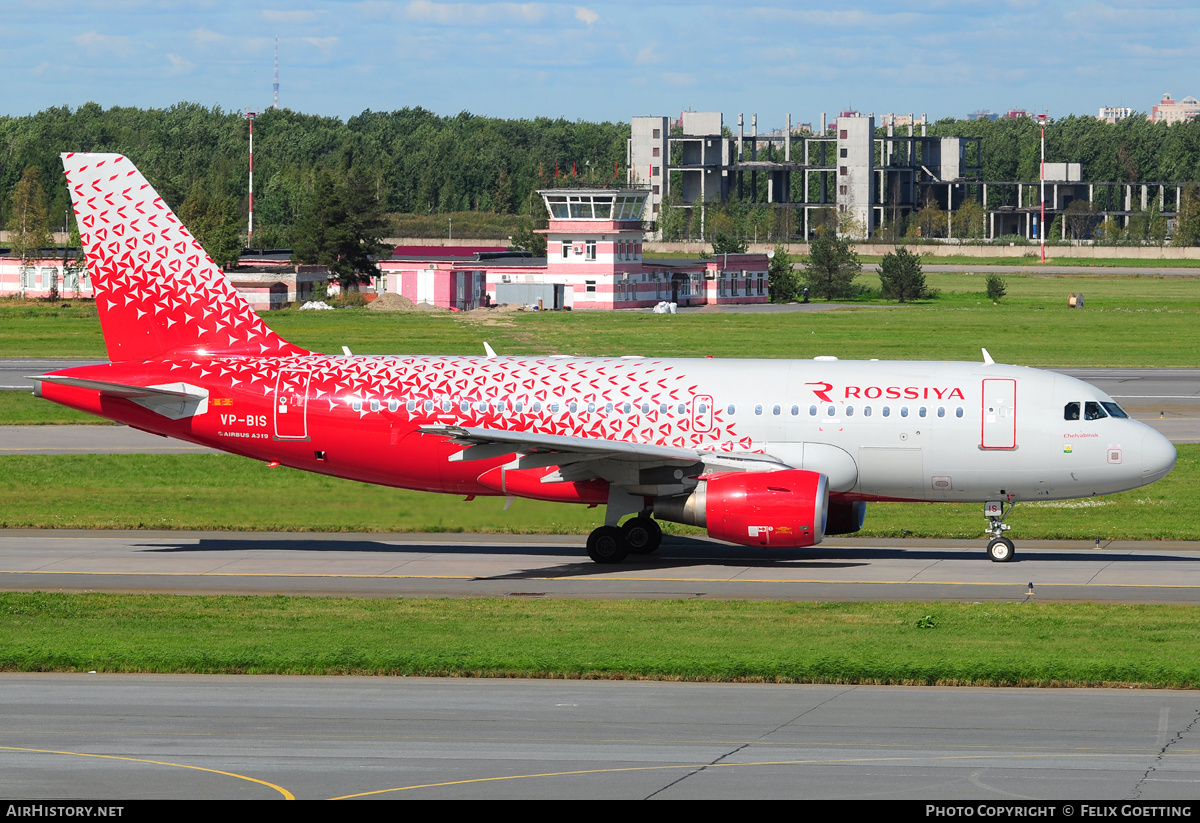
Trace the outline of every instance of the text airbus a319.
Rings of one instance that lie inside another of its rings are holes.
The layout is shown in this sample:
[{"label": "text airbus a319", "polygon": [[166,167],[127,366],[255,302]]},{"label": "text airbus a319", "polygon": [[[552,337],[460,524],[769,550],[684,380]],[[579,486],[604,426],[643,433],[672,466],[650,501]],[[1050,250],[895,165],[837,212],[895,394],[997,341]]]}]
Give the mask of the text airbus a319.
[{"label": "text airbus a319", "polygon": [[499,495],[606,506],[605,524],[588,536],[588,554],[597,562],[614,563],[658,548],[661,520],[703,526],[712,537],[748,546],[804,547],[859,530],[869,501],[975,501],[985,504],[990,559],[1009,562],[1015,554],[1004,519],[1014,502],[1088,497],[1128,490],[1156,481],[1171,471],[1177,454],[1167,438],[1127,416],[1112,399],[1089,384],[1055,373],[984,362],[807,361],[558,357],[337,356],[308,352],[280,338],[265,325],[128,159],[118,154],[64,154],[63,158],[110,362],[37,376],[41,397],[140,429],[303,470],[393,487],[463,495]]}]

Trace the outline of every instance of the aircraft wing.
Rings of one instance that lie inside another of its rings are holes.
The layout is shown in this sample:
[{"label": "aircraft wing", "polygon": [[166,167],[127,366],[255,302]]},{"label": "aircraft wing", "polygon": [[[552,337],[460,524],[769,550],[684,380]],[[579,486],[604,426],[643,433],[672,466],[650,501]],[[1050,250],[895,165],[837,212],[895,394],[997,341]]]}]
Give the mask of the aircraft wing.
[{"label": "aircraft wing", "polygon": [[560,465],[583,462],[608,461],[662,465],[692,465],[703,462],[706,470],[724,467],[728,470],[776,470],[790,467],[772,456],[758,453],[732,453],[622,441],[450,425],[432,425],[419,428],[421,433],[445,436],[466,448],[451,459],[456,460],[484,460],[511,454],[542,455],[541,465]]}]

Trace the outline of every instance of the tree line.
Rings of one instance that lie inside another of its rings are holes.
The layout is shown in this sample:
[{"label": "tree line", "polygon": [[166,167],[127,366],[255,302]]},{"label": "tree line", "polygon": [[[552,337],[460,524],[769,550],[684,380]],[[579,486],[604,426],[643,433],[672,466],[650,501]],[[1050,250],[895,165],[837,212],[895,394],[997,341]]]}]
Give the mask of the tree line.
[{"label": "tree line", "polygon": [[[440,116],[418,107],[388,112],[367,111],[346,120],[283,110],[266,110],[255,120],[255,247],[296,247],[298,226],[312,226],[314,212],[330,210],[313,198],[333,190],[343,202],[370,209],[366,224],[387,213],[442,214],[473,212],[524,216],[527,227],[545,218],[535,191],[565,178],[599,183],[624,181],[629,123],[571,122],[561,119],[512,120],[471,115]],[[241,113],[184,102],[165,109],[108,108],[91,103],[76,108],[58,107],[22,117],[0,117],[0,225],[7,227],[43,212],[46,230],[70,229],[69,202],[58,154],[69,151],[113,151],[130,156],[160,193],[196,231],[216,260],[245,241],[249,124]],[[1111,125],[1090,117],[1071,116],[1048,122],[1046,156],[1050,162],[1081,162],[1085,181],[1142,182],[1200,182],[1200,123],[1153,124],[1138,115]],[[983,180],[1031,180],[1037,178],[1040,155],[1038,122],[1025,118],[997,121],[942,119],[928,127],[931,136],[980,136]],[[706,207],[704,236],[720,233],[772,242],[799,237],[799,214],[764,204],[766,175],[759,175],[758,189]],[[922,215],[922,238],[952,230],[955,236],[979,235],[984,218],[967,207],[950,227],[934,209]],[[700,235],[696,211],[667,202],[659,218],[666,235],[685,237]],[[1151,241],[1162,235],[1155,215],[1148,215],[1132,232]],[[839,215],[832,208],[815,213],[809,227],[837,226]],[[20,216],[14,199],[21,180],[27,182]],[[1188,195],[1185,213],[1200,213],[1200,199]],[[799,200],[802,175],[793,175],[793,198]],[[1199,224],[1184,235],[1200,238]],[[1087,225],[1087,214],[1067,226]],[[31,168],[41,190],[28,183]],[[333,188],[319,183],[323,171]]]},{"label": "tree line", "polygon": [[[367,111],[346,121],[285,110],[262,111],[255,121],[255,247],[294,246],[295,232],[318,189],[322,170],[335,182],[344,200],[361,205],[368,201],[382,213],[447,213],[478,211],[543,218],[544,208],[533,192],[572,175],[596,180],[623,179],[629,124],[574,122],[558,119],[512,120],[461,114],[445,118],[418,107],[389,112]],[[246,229],[249,123],[241,113],[184,102],[166,109],[108,108],[91,103],[75,108],[59,107],[22,117],[0,117],[0,226],[12,224],[14,190],[31,167],[39,180],[48,230],[70,229],[70,202],[58,155],[69,151],[118,152],[130,157],[169,205],[222,233],[232,226],[244,242]]]}]

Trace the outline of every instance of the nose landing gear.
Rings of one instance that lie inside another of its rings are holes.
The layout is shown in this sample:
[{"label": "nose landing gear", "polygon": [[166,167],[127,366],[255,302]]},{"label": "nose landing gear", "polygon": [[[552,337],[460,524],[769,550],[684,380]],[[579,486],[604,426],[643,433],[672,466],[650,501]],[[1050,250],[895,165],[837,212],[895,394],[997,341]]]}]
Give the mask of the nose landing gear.
[{"label": "nose landing gear", "polygon": [[985,506],[985,515],[989,521],[988,531],[992,535],[987,547],[987,555],[992,562],[1009,562],[1015,557],[1015,547],[1012,540],[1004,536],[1004,532],[1012,529],[1009,525],[1003,522],[1015,504],[1010,504],[1006,509],[1002,502],[987,502]]}]

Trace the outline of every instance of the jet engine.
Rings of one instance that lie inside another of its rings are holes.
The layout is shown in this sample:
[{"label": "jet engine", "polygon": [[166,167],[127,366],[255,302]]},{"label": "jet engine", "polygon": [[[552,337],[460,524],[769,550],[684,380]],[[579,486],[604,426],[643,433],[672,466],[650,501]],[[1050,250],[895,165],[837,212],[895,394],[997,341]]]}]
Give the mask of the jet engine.
[{"label": "jet engine", "polygon": [[653,510],[659,519],[704,527],[711,537],[743,545],[785,548],[811,546],[824,539],[829,505],[828,480],[825,474],[803,470],[784,470],[775,472],[754,472],[711,474],[702,476],[695,490],[689,495],[655,499]]},{"label": "jet engine", "polygon": [[866,502],[858,500],[839,500],[835,498],[829,505],[825,531],[826,536],[849,534],[859,531],[863,525],[865,517]]}]

